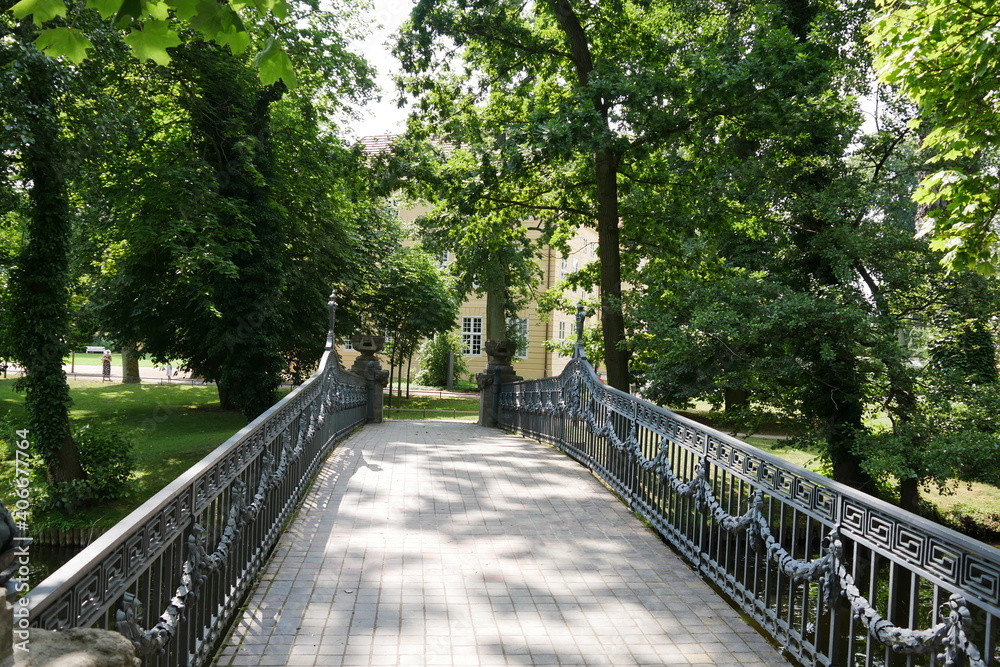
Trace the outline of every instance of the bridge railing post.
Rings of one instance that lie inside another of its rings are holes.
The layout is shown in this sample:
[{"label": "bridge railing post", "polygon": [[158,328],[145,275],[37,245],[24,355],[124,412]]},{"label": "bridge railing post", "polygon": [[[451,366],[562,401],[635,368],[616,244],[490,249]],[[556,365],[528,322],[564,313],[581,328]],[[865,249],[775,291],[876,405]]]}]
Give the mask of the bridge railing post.
[{"label": "bridge railing post", "polygon": [[485,426],[497,426],[499,417],[499,407],[500,393],[502,384],[521,380],[522,378],[516,375],[510,362],[516,351],[516,343],[509,341],[488,340],[484,346],[488,356],[488,363],[485,371],[477,375],[477,384],[480,390],[480,405],[479,424]]},{"label": "bridge railing post", "polygon": [[351,337],[352,347],[361,353],[354,362],[350,370],[366,379],[369,399],[368,404],[367,419],[368,423],[381,423],[383,419],[383,391],[388,381],[388,371],[383,370],[379,361],[375,355],[384,348],[385,338],[381,336],[365,335],[356,335]]}]

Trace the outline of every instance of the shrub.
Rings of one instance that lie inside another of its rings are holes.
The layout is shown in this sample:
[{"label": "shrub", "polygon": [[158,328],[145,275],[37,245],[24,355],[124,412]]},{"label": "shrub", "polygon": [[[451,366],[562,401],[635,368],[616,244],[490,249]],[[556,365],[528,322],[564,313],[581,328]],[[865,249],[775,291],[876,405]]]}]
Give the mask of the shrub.
[{"label": "shrub", "polygon": [[424,340],[418,351],[420,370],[414,380],[421,385],[442,387],[447,384],[448,361],[449,351],[453,351],[455,355],[453,377],[457,379],[466,376],[469,372],[464,355],[461,338],[457,332],[449,332],[439,334],[433,338]]},{"label": "shrub", "polygon": [[[87,478],[65,482],[41,481],[40,486],[43,492],[37,506],[43,511],[52,509],[68,511],[96,502],[121,499],[128,496],[132,490],[131,478],[136,466],[133,440],[129,431],[114,423],[90,423],[76,429],[74,435],[80,463]],[[40,477],[45,477],[44,469],[39,460],[35,473]]]},{"label": "shrub", "polygon": [[129,494],[131,476],[135,469],[134,442],[131,433],[122,427],[112,423],[98,424],[85,424],[75,435],[81,464],[87,475],[87,481],[91,486],[94,499],[101,500],[112,500],[121,498]]}]

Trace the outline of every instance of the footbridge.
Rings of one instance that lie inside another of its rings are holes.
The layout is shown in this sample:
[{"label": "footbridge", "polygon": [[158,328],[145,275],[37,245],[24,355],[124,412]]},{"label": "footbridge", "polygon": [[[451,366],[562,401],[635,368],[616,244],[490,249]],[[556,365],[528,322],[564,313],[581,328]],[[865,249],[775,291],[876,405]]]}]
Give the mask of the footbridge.
[{"label": "footbridge", "polygon": [[584,357],[581,344],[561,377],[507,383],[500,374],[483,392],[485,421],[497,426],[410,421],[368,425],[374,380],[340,369],[331,333],[319,372],[31,591],[26,604],[32,626],[53,629],[98,626],[119,631],[133,642],[146,665],[686,665],[995,666],[1000,664],[1000,551],[879,501],[601,383]]}]

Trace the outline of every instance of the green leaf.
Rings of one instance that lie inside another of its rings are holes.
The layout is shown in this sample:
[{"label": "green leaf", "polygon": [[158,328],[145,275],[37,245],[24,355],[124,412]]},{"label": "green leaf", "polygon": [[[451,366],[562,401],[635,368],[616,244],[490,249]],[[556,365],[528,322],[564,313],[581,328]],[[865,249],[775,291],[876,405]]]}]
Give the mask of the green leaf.
[{"label": "green leaf", "polygon": [[200,0],[195,7],[195,14],[190,21],[191,27],[199,31],[208,39],[214,40],[225,33],[230,32],[245,32],[246,28],[242,20],[229,4],[221,3],[211,0]]},{"label": "green leaf", "polygon": [[249,34],[244,30],[237,30],[235,27],[219,33],[214,39],[221,45],[228,45],[233,54],[238,54],[245,52],[249,45],[250,41]]},{"label": "green leaf", "polygon": [[169,6],[161,0],[156,1],[158,2],[149,2],[146,6],[146,10],[152,18],[158,21],[166,21],[169,17]]},{"label": "green leaf", "polygon": [[174,9],[177,18],[183,21],[187,21],[193,17],[198,13],[198,6],[202,0],[167,0],[167,4]]},{"label": "green leaf", "polygon": [[19,0],[11,9],[16,19],[21,19],[31,14],[33,23],[37,26],[41,26],[44,22],[58,16],[66,16],[66,7],[63,0]]},{"label": "green leaf", "polygon": [[147,21],[141,31],[133,29],[131,34],[124,39],[133,50],[136,57],[141,60],[150,59],[162,66],[166,66],[171,61],[166,49],[180,45],[182,42],[176,32],[171,29],[166,21]]},{"label": "green leaf", "polygon": [[81,64],[87,57],[86,51],[93,46],[89,39],[78,30],[67,27],[47,29],[41,31],[35,43],[36,47],[46,55],[52,57],[63,56],[75,64]]},{"label": "green leaf", "polygon": [[258,5],[261,5],[274,16],[280,19],[287,18],[288,14],[288,5],[286,0],[260,0]]},{"label": "green leaf", "polygon": [[267,40],[265,47],[254,59],[254,64],[258,67],[260,80],[267,86],[282,80],[290,90],[298,84],[291,61],[288,56],[277,43],[273,36]]},{"label": "green leaf", "polygon": [[144,0],[123,0],[114,20],[116,25],[123,26],[128,24],[132,19],[136,19],[141,17],[143,13]]},{"label": "green leaf", "polygon": [[96,10],[102,18],[107,19],[117,14],[122,4],[122,0],[87,0],[86,6]]},{"label": "green leaf", "polygon": [[253,8],[256,12],[262,16],[269,14],[280,19],[287,18],[288,14],[288,6],[286,0],[230,0],[230,4],[233,9],[237,11],[248,8]]}]

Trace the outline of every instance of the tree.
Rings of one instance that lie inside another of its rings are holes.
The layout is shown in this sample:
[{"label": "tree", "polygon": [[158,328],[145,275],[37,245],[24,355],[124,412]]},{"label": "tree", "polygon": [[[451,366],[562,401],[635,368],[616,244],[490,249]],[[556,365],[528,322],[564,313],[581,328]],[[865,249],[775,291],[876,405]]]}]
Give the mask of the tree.
[{"label": "tree", "polygon": [[[650,264],[640,268],[635,283],[648,285],[643,304],[636,313],[637,345],[651,365],[651,391],[670,401],[710,395],[718,405],[749,391],[757,404],[806,421],[825,445],[835,478],[858,488],[871,487],[854,444],[863,431],[872,378],[885,363],[899,364],[888,347],[880,358],[869,347],[882,344],[890,327],[867,303],[865,275],[884,276],[877,249],[863,242],[864,237],[896,238],[871,221],[887,217],[858,193],[871,193],[889,171],[885,162],[899,141],[889,136],[858,154],[871,167],[848,169],[848,150],[860,124],[859,110],[850,95],[864,84],[864,52],[839,48],[839,44],[858,44],[864,11],[834,11],[818,3],[760,3],[747,19],[755,26],[742,81],[754,90],[754,105],[696,122],[674,148],[658,158],[669,168],[672,182],[654,191],[671,205],[668,218],[678,223],[670,230],[645,225],[625,232]],[[722,61],[740,57],[731,51]]]},{"label": "tree", "polygon": [[5,36],[0,51],[0,114],[6,119],[0,135],[0,196],[5,232],[12,234],[9,286],[4,305],[8,353],[22,362],[27,372],[21,386],[25,389],[29,420],[37,451],[45,465],[50,482],[56,485],[84,477],[69,428],[69,390],[60,364],[70,345],[81,340],[79,326],[85,330],[86,343],[97,328],[81,294],[82,272],[78,250],[84,245],[79,203],[80,185],[89,179],[91,165],[103,161],[113,152],[104,150],[122,134],[122,116],[113,101],[126,49],[116,33],[100,23],[95,12],[84,12],[77,17],[77,28],[88,31],[99,59],[74,68],[41,55],[32,44],[38,32],[28,20],[14,25],[5,10],[0,16],[0,32]]},{"label": "tree", "polygon": [[[17,385],[25,391],[25,406],[34,449],[42,457],[50,480],[59,483],[84,478],[69,425],[70,396],[62,361],[68,350],[66,342],[69,324],[69,250],[72,222],[66,182],[67,158],[57,98],[66,89],[66,71],[61,65],[42,56],[30,45],[35,31],[27,21],[13,27],[7,19],[0,23],[5,39],[0,40],[0,68],[8,74],[3,105],[10,110],[3,148],[18,156],[18,171],[3,185],[13,190],[15,182],[24,183],[25,198],[5,197],[11,204],[20,205],[25,239],[9,275],[10,292],[7,305],[16,317],[7,317],[11,355],[26,371]],[[16,127],[20,142],[12,141],[10,133]]]},{"label": "tree", "polygon": [[[375,239],[382,220],[360,169],[361,152],[346,148],[335,134],[324,128],[319,110],[334,110],[366,95],[370,69],[341,43],[319,29],[330,30],[329,16],[302,17],[298,36],[312,45],[301,49],[304,85],[291,94],[279,83],[265,86],[256,79],[246,59],[216,45],[193,42],[175,50],[168,80],[154,76],[143,79],[156,109],[127,152],[127,167],[108,174],[95,197],[107,196],[118,204],[94,223],[105,224],[104,245],[118,248],[113,261],[103,261],[98,312],[120,342],[134,342],[159,361],[182,358],[193,373],[217,382],[222,404],[239,408],[251,419],[271,405],[277,385],[286,377],[300,381],[318,361],[326,327],[326,300],[332,284],[349,288],[357,276],[342,267],[365,264],[366,253],[378,252],[379,244],[362,244],[360,234]],[[330,100],[329,85],[343,85],[340,101]]]},{"label": "tree", "polygon": [[[438,115],[426,118],[430,125],[445,119],[444,136],[451,141],[457,120],[468,122],[476,102],[487,102],[475,129],[486,133],[492,123],[498,125],[492,141],[477,141],[480,191],[479,198],[508,218],[568,214],[567,202],[557,202],[559,186],[568,186],[580,173],[564,174],[556,186],[524,186],[516,172],[531,173],[539,163],[555,159],[563,162],[562,171],[581,171],[580,161],[589,153],[591,166],[587,181],[593,190],[587,204],[572,211],[578,222],[596,219],[601,240],[603,315],[610,384],[628,390],[627,352],[619,346],[624,337],[620,298],[621,291],[618,227],[617,173],[624,141],[612,131],[612,108],[619,97],[603,95],[591,81],[598,65],[616,69],[615,56],[629,59],[609,32],[624,29],[642,37],[648,28],[641,21],[627,27],[606,19],[614,15],[637,17],[614,2],[615,7],[586,6],[594,15],[584,19],[598,34],[587,34],[572,4],[566,1],[536,3],[530,16],[518,3],[446,2],[424,0],[414,8],[411,27],[404,32],[398,47],[405,70],[415,75],[407,89],[423,98],[423,111],[436,104]],[[463,48],[468,85],[447,74],[449,63],[437,58],[437,43],[450,39]],[[594,41],[610,51],[596,62],[591,52]],[[462,120],[447,117],[457,108],[467,112]],[[545,168],[542,182],[552,171]],[[541,189],[540,197],[528,193]]]},{"label": "tree", "polygon": [[911,126],[920,130],[930,170],[913,196],[919,203],[932,206],[917,233],[932,238],[932,248],[945,252],[942,261],[952,269],[974,268],[984,273],[994,273],[1000,241],[997,231],[997,212],[1000,208],[1000,181],[995,167],[1000,143],[994,130],[1000,120],[996,82],[1000,69],[1000,46],[992,37],[1000,23],[994,4],[980,0],[957,3],[938,0],[881,2],[881,12],[874,21],[871,41],[878,52],[877,66],[879,78],[907,95],[917,105],[918,113]]},{"label": "tree", "polygon": [[420,370],[415,379],[418,384],[430,386],[443,387],[448,384],[450,359],[454,359],[452,369],[454,378],[463,378],[469,376],[469,370],[463,352],[462,340],[456,331],[447,331],[425,339],[418,350]]},{"label": "tree", "polygon": [[398,247],[396,251],[385,257],[378,270],[378,282],[372,284],[366,300],[367,306],[363,316],[364,327],[368,330],[384,332],[390,343],[390,381],[395,369],[400,369],[403,362],[413,355],[421,339],[451,330],[458,315],[458,304],[454,291],[440,271],[434,258],[419,247]]},{"label": "tree", "polygon": [[[175,142],[187,141],[198,150],[193,157],[188,149],[165,158],[176,174],[188,172],[182,181],[154,182],[148,148],[139,190],[132,205],[113,212],[119,231],[110,230],[124,252],[110,268],[99,315],[121,344],[137,344],[160,361],[183,357],[195,374],[217,382],[223,404],[240,408],[249,420],[270,406],[283,364],[273,316],[283,288],[277,249],[284,247],[282,222],[268,194],[272,176],[268,109],[283,93],[275,86],[264,87],[248,75],[246,64],[222,47],[195,42],[175,52],[172,75],[185,92],[172,120],[186,119],[191,133],[185,138],[174,132]],[[189,265],[180,273],[171,264],[185,261],[189,242],[203,250],[200,265]],[[179,189],[189,190],[179,200]]]},{"label": "tree", "polygon": [[415,220],[416,232],[428,253],[447,258],[447,271],[456,279],[456,288],[461,295],[486,295],[486,340],[505,340],[508,319],[515,317],[529,299],[540,273],[537,263],[538,245],[529,238],[529,222],[523,218],[520,209],[483,198],[480,160],[489,160],[492,153],[481,143],[473,147],[467,143],[477,135],[478,117],[467,115],[460,130],[465,145],[448,144],[442,147],[418,130],[397,139],[389,150],[375,158],[374,168],[381,178],[381,191],[387,194],[398,193],[405,198],[429,204],[431,208]]},{"label": "tree", "polygon": [[[676,214],[694,222],[679,226],[694,231],[678,239],[649,229],[644,242],[647,248],[670,248],[666,257],[654,257],[636,273],[636,283],[646,285],[634,309],[637,354],[650,365],[645,385],[650,396],[675,405],[696,398],[724,405],[727,391],[747,393],[748,401],[735,412],[746,428],[776,416],[801,424],[810,437],[823,444],[835,479],[873,491],[878,487],[907,509],[920,511],[919,488],[924,483],[968,478],[980,457],[959,434],[956,419],[969,428],[976,420],[957,417],[964,410],[981,415],[994,399],[992,341],[982,335],[982,325],[996,309],[969,277],[946,277],[925,241],[913,238],[918,209],[908,198],[917,181],[916,137],[899,117],[880,118],[880,132],[862,136],[856,108],[843,86],[863,80],[864,60],[843,59],[844,52],[863,56],[863,50],[833,50],[830,45],[847,43],[860,20],[843,14],[791,3],[773,19],[783,23],[791,40],[771,54],[776,67],[761,87],[771,89],[748,114],[724,119],[685,148],[700,159],[687,165],[670,154],[676,186],[660,196],[674,201]],[[870,424],[871,416],[888,417],[888,428]],[[980,430],[991,451],[996,436]],[[978,339],[978,355],[966,343]],[[956,355],[957,340],[967,346]]]},{"label": "tree", "polygon": [[[470,186],[478,188],[477,199],[513,210],[523,219],[536,217],[556,244],[568,228],[583,224],[596,225],[600,240],[601,319],[609,385],[629,390],[628,356],[622,314],[622,235],[643,236],[645,227],[671,218],[671,202],[651,194],[656,185],[666,186],[673,180],[663,155],[683,137],[713,127],[715,119],[740,113],[771,93],[771,88],[759,86],[761,69],[773,68],[769,50],[756,48],[789,33],[769,34],[771,4],[749,3],[708,12],[691,4],[662,2],[552,0],[530,4],[473,0],[424,0],[418,3],[396,49],[406,70],[405,90],[418,99],[418,110],[410,124],[454,144],[472,148],[478,159]],[[462,62],[449,56],[459,52]]]}]

